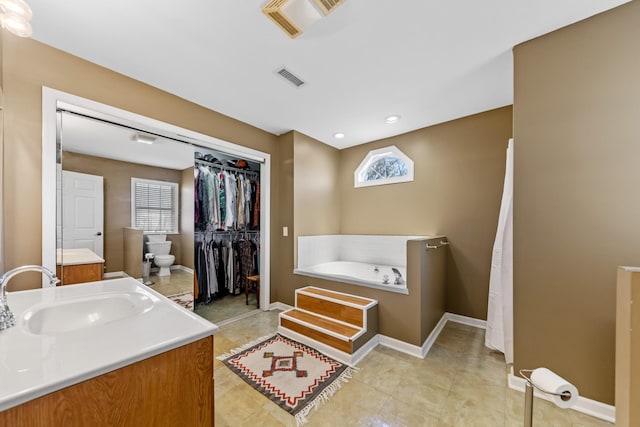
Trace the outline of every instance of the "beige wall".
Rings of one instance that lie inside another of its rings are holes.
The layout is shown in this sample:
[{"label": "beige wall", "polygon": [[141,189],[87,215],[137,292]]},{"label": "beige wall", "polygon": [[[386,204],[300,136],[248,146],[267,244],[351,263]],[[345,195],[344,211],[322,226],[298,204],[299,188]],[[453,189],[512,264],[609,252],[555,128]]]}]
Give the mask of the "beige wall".
[{"label": "beige wall", "polygon": [[[507,141],[512,135],[512,110],[510,106],[463,118],[398,136],[342,150],[341,155],[339,190],[341,197],[341,234],[446,235],[450,241],[447,271],[447,311],[486,320],[489,276],[492,248],[495,236],[504,178]],[[353,172],[369,151],[394,144],[415,162],[415,178],[414,182],[370,187],[353,188]]]},{"label": "beige wall", "polygon": [[637,195],[640,178],[640,56],[637,49],[640,36],[640,2],[636,1],[518,46],[514,49],[515,71],[514,135],[515,143],[514,240],[515,369],[547,366],[575,384],[583,396],[610,404],[614,403],[614,366],[616,271],[617,265],[640,265],[640,199]]},{"label": "beige wall", "polygon": [[[104,246],[105,272],[111,272],[124,271],[123,244],[123,229],[131,226],[131,177],[171,182],[181,184],[182,172],[177,170],[154,167],[63,151],[62,156],[62,164],[63,170],[102,176],[104,180]],[[172,241],[171,253],[176,257],[174,264],[179,266],[182,262],[181,255],[181,235],[169,235],[168,239]],[[180,198],[181,204],[184,197],[180,189]],[[193,198],[190,202],[193,206]]]},{"label": "beige wall", "polygon": [[[280,202],[279,229],[274,236],[280,243],[281,258],[275,267],[279,273],[278,278],[277,301],[293,305],[295,289],[306,285],[307,281],[303,278],[293,274],[297,256],[297,237],[301,235],[339,234],[340,207],[337,184],[340,151],[298,132],[292,131],[280,137],[280,147],[281,175],[279,183],[279,198]],[[288,237],[283,236],[282,229],[288,227]]]},{"label": "beige wall", "polygon": [[[172,124],[237,144],[271,153],[274,164],[278,166],[276,137],[268,133],[145,84],[32,40],[5,35],[2,54],[3,64],[2,84],[5,97],[4,121],[6,125],[4,131],[5,145],[3,158],[5,234],[5,256],[6,268],[12,268],[20,265],[41,263],[41,160],[42,110],[41,93],[43,85]],[[10,288],[15,289],[38,287],[42,281],[35,275],[23,274],[11,281]],[[280,170],[275,165],[272,169],[272,178],[275,182]],[[272,248],[272,258],[277,261],[277,249]],[[272,200],[272,206],[277,206],[277,200]]]},{"label": "beige wall", "polygon": [[[279,165],[280,175],[272,186],[272,191],[277,193],[277,215],[272,222],[274,229],[272,235],[273,242],[278,248],[279,257],[271,260],[274,271],[274,286],[272,286],[271,297],[272,302],[278,301],[287,304],[293,305],[293,293],[296,287],[293,273],[294,265],[294,213],[293,209],[294,191],[294,132],[292,131],[278,137],[279,158]],[[283,236],[282,231],[283,227],[288,227],[288,237]]]},{"label": "beige wall", "polygon": [[[507,141],[511,135],[512,111],[510,106],[391,138],[339,151],[297,132],[292,132],[282,137],[282,161],[289,165],[292,158],[293,169],[281,176],[280,197],[282,209],[286,209],[288,197],[293,197],[293,211],[283,215],[282,225],[289,224],[291,214],[295,226],[289,230],[291,236],[343,233],[348,234],[446,234],[451,241],[447,265],[447,311],[484,319],[486,315],[490,261],[503,183]],[[434,325],[442,314],[441,294],[436,290],[413,289],[412,297],[359,287],[355,292],[380,301],[380,332],[386,335],[420,346],[431,330],[424,325]],[[394,144],[415,161],[415,182],[355,189],[353,185],[353,172],[369,150]],[[292,274],[295,256],[296,239],[278,237],[283,244],[281,253],[290,252],[292,257],[281,265],[281,280],[278,285],[278,301],[293,305],[294,289],[306,285],[316,285],[344,292],[354,292],[354,287]],[[434,267],[430,273],[434,283],[446,273]],[[422,268],[427,261],[414,263]]]},{"label": "beige wall", "polygon": [[339,234],[341,210],[339,202],[339,190],[338,183],[340,164],[340,151],[298,132],[294,132],[294,224],[296,236],[334,234]]}]

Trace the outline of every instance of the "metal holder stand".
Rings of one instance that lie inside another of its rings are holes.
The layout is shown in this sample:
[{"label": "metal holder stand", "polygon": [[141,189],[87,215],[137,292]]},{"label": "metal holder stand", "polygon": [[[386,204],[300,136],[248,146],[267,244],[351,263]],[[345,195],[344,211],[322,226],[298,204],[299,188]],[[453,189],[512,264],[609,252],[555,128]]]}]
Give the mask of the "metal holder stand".
[{"label": "metal holder stand", "polygon": [[567,392],[557,393],[547,391],[535,385],[532,381],[530,377],[525,374],[526,373],[530,375],[534,370],[525,370],[523,369],[519,371],[520,376],[526,379],[525,392],[524,426],[525,427],[532,427],[533,415],[533,409],[534,387],[545,394],[562,397],[560,399],[567,400],[571,398],[571,394]]},{"label": "metal holder stand", "polygon": [[151,253],[147,253],[146,255],[145,253],[145,261],[143,261],[142,270],[142,274],[143,284],[147,286],[155,284],[154,283],[154,282],[150,280],[150,273],[151,261],[154,257],[155,256]]}]

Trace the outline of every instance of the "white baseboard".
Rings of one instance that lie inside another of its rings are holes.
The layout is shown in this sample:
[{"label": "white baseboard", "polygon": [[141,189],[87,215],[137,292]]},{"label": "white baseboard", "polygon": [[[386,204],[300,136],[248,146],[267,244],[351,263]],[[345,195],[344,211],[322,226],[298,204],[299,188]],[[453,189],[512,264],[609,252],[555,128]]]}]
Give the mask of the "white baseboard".
[{"label": "white baseboard", "polygon": [[450,321],[482,329],[486,329],[487,324],[486,320],[483,320],[474,318],[446,312],[443,317]]},{"label": "white baseboard", "polygon": [[[615,406],[610,405],[580,396],[579,396],[575,405],[570,409],[610,422],[615,423]],[[511,368],[511,373],[508,374],[508,384],[509,388],[522,392],[525,392],[526,379],[513,375],[513,368]],[[545,394],[534,388],[534,396],[551,402],[551,398]]]},{"label": "white baseboard", "polygon": [[192,274],[194,273],[194,270],[189,268],[182,265],[172,265],[171,267],[170,265],[170,270],[179,270]]},{"label": "white baseboard", "polygon": [[448,313],[445,313],[441,318],[429,335],[423,344],[421,350],[421,358],[425,358],[428,353],[439,335],[448,321],[447,316]]},{"label": "white baseboard", "polygon": [[274,302],[269,305],[269,310],[278,310],[285,311],[294,308],[294,307],[284,303],[278,302]]},{"label": "white baseboard", "polygon": [[398,351],[411,355],[415,357],[424,358],[428,353],[446,324],[449,321],[486,329],[486,321],[456,314],[445,312],[430,334],[424,342],[421,347],[379,334],[379,342],[380,344]]},{"label": "white baseboard", "polygon": [[380,346],[381,345],[392,349],[415,357],[422,358],[422,348],[418,346],[390,337],[383,335],[379,334],[377,335]]}]

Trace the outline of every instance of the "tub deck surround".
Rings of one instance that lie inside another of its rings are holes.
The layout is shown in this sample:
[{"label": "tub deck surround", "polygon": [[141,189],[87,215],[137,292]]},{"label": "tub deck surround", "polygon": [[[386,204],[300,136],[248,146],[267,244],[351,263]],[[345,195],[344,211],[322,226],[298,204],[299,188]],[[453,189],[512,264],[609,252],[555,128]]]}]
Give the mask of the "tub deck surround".
[{"label": "tub deck surround", "polygon": [[[407,242],[412,240],[429,238],[421,236],[348,235],[326,235],[322,236],[298,236],[298,259],[295,274],[322,279],[326,279],[398,293],[409,294],[407,283]],[[400,272],[401,280],[399,284],[394,283],[396,279],[396,274],[393,269]]]},{"label": "tub deck surround", "polygon": [[[188,311],[132,278],[124,278],[69,286],[37,289],[8,293],[8,303],[16,317],[17,325],[0,333],[0,411],[10,408],[50,393],[194,342],[214,334],[218,330],[217,326]],[[76,316],[74,310],[88,300],[107,310],[117,309],[118,314],[106,320],[90,316],[89,312]],[[57,316],[49,320],[45,316],[52,313]],[[66,312],[60,307],[74,309]],[[45,318],[39,323],[38,315]]]},{"label": "tub deck surround", "polygon": [[375,347],[369,344],[378,332],[378,304],[376,300],[314,287],[306,287],[295,290],[295,308],[280,313],[278,330],[281,334],[304,343],[345,363],[354,365]]},{"label": "tub deck surround", "polygon": [[[349,284],[368,287],[402,294],[409,294],[406,279],[406,267],[346,261],[335,261],[310,266],[300,269],[294,270],[294,273],[308,277],[323,278],[327,278]],[[394,284],[395,274],[392,268],[396,268],[401,274],[403,279],[400,284]]]},{"label": "tub deck surround", "polygon": [[[314,258],[328,263],[339,247],[333,243],[346,240],[348,248],[361,247],[356,253],[356,262],[362,261],[364,256],[372,257],[374,261],[381,261],[386,251],[394,247],[402,254],[406,270],[401,270],[406,282],[407,293],[390,292],[386,290],[368,286],[358,286],[335,277],[298,276],[300,280],[299,286],[310,286],[378,301],[378,328],[380,336],[390,338],[420,349],[427,344],[432,332],[445,313],[446,275],[447,257],[449,252],[448,239],[444,236],[436,236],[428,238],[416,238],[404,236],[356,236],[359,246],[349,243],[350,239],[342,239],[335,236],[313,236],[301,240],[303,246],[299,260],[303,264],[312,259],[315,252],[318,256]],[[373,245],[368,250],[362,245],[381,237],[383,244]],[[399,255],[393,252],[394,262],[398,262]],[[381,262],[375,265],[385,265]]]}]

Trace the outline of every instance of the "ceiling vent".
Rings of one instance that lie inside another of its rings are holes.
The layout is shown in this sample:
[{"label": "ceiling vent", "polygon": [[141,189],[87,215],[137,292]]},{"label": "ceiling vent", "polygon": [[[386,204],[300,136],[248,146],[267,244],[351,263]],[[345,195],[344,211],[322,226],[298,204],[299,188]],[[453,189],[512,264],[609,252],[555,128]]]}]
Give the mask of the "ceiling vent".
[{"label": "ceiling vent", "polygon": [[271,0],[263,7],[262,12],[267,16],[291,38],[296,38],[312,25],[340,5],[345,0]]},{"label": "ceiling vent", "polygon": [[297,87],[301,87],[306,83],[301,79],[299,78],[284,67],[282,67],[277,70],[276,69],[276,73],[292,84]]},{"label": "ceiling vent", "polygon": [[344,1],[345,0],[313,0],[313,1],[320,10],[326,15],[333,11],[336,8],[341,5]]}]

